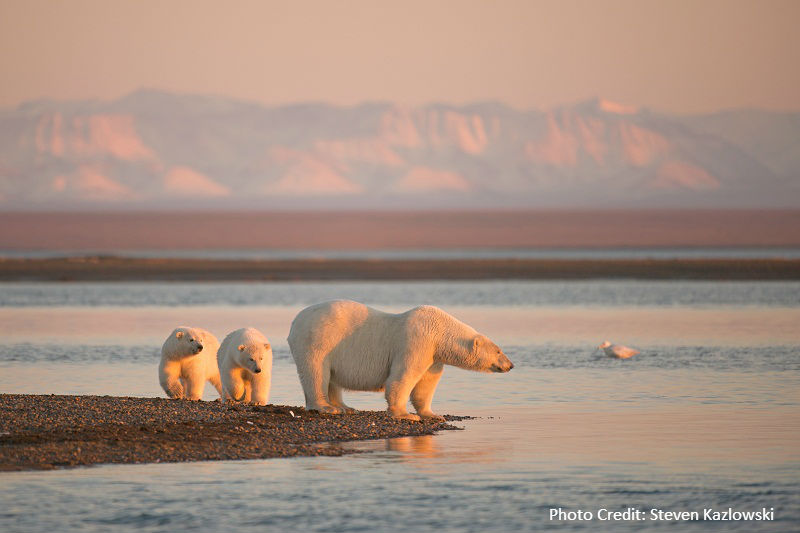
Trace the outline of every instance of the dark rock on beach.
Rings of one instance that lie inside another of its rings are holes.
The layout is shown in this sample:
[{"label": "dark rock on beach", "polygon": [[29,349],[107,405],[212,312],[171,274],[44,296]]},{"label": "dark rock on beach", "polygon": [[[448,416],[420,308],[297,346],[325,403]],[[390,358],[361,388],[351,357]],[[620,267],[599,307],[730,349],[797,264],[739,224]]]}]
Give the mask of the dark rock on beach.
[{"label": "dark rock on beach", "polygon": [[[308,412],[302,407],[278,406],[258,406],[212,402],[105,396],[18,395],[0,394],[0,471],[48,469],[105,463],[134,463],[253,459],[318,455],[337,456],[354,452],[342,446],[341,442],[409,436],[429,435],[438,431],[460,429],[446,422],[428,420],[420,422],[393,419],[384,412],[362,411],[345,415],[332,415]],[[447,421],[462,420],[468,417],[447,416]]]}]

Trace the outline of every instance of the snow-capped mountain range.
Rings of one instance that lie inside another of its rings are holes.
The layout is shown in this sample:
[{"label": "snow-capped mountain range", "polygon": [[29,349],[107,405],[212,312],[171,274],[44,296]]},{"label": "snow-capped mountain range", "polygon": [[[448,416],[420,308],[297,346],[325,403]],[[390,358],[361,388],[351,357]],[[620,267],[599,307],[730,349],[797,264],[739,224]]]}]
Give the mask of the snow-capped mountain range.
[{"label": "snow-capped mountain range", "polygon": [[665,115],[600,99],[543,111],[519,111],[495,102],[460,106],[437,104],[409,108],[388,103],[368,103],[352,107],[312,104],[271,107],[219,97],[174,94],[142,89],[116,101],[34,101],[0,113],[0,208],[189,208],[196,206],[236,209],[310,207],[399,208],[606,207],[800,207],[800,113],[734,110],[705,115]]}]

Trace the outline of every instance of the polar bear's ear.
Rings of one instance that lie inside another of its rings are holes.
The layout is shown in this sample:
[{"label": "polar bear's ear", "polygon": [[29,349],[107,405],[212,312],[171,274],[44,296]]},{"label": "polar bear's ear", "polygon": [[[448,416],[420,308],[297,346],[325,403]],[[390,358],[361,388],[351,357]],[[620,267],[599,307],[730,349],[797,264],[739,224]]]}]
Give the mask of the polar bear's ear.
[{"label": "polar bear's ear", "polygon": [[181,338],[183,337],[183,332],[181,331],[177,331],[176,334],[176,338],[180,339]]},{"label": "polar bear's ear", "polygon": [[245,350],[245,346],[244,344],[240,344],[238,347],[239,352],[240,351],[244,351]]},{"label": "polar bear's ear", "polygon": [[482,343],[479,336],[476,336],[473,341],[473,350],[476,351],[478,350]]},{"label": "polar bear's ear", "polygon": [[271,347],[272,346],[268,343],[265,343],[264,345],[265,349],[269,350]]}]

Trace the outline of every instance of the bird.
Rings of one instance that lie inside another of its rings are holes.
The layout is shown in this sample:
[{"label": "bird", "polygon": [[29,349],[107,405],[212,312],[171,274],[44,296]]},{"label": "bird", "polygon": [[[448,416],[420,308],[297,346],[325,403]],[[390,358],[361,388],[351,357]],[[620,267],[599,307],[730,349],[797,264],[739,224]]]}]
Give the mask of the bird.
[{"label": "bird", "polygon": [[608,341],[605,341],[596,348],[598,349],[602,349],[608,357],[611,357],[621,359],[627,359],[641,352],[623,345],[613,344]]}]

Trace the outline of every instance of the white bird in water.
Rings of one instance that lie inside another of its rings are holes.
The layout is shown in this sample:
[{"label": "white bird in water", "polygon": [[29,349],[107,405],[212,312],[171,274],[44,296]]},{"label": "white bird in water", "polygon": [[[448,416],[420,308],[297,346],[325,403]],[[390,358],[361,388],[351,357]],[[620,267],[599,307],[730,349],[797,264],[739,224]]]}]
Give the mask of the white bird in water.
[{"label": "white bird in water", "polygon": [[627,359],[641,352],[623,345],[613,344],[608,341],[605,341],[597,347],[598,349],[602,349],[608,357],[611,357],[621,359]]}]

